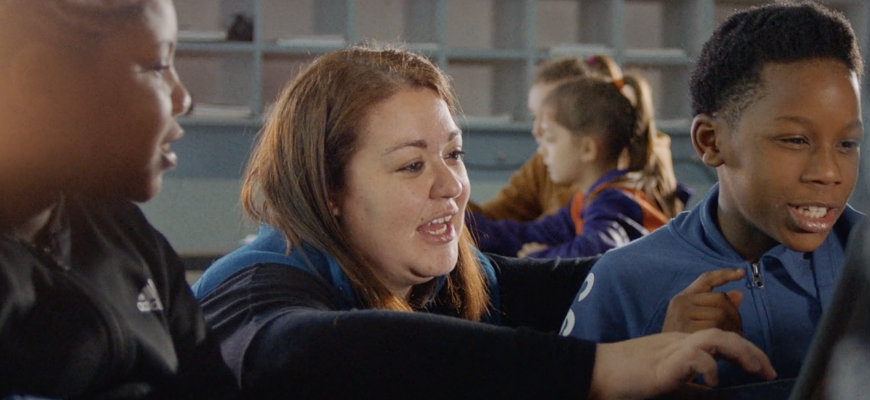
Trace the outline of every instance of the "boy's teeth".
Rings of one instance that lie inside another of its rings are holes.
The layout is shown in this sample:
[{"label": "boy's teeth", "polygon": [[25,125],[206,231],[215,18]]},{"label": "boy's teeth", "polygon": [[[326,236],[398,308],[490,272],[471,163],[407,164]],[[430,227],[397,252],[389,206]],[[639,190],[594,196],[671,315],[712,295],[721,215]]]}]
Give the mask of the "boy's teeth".
[{"label": "boy's teeth", "polygon": [[808,217],[813,218],[819,218],[824,217],[827,213],[827,207],[811,206],[804,206],[799,208],[800,213]]}]

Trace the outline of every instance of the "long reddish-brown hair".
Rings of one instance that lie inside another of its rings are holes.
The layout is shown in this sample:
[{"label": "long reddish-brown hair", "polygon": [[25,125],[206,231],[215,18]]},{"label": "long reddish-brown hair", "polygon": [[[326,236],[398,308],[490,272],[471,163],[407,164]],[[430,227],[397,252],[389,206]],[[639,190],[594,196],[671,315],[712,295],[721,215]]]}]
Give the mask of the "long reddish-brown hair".
[{"label": "long reddish-brown hair", "polygon": [[[312,245],[333,256],[349,279],[359,299],[372,308],[410,311],[422,306],[436,290],[435,280],[413,287],[409,301],[393,295],[376,276],[371,265],[354,251],[340,220],[330,211],[329,196],[341,193],[345,185],[345,168],[356,149],[362,123],[374,105],[387,99],[403,88],[429,88],[447,103],[452,115],[456,118],[458,109],[452,87],[443,72],[425,57],[401,49],[355,46],[321,56],[302,71],[284,88],[260,134],[244,175],[241,200],[244,209],[251,218],[275,227],[283,233],[291,248],[303,242]],[[438,302],[455,310],[458,316],[477,321],[485,314],[489,300],[486,281],[466,227],[460,236],[458,264],[446,279],[444,290],[439,293]]]}]

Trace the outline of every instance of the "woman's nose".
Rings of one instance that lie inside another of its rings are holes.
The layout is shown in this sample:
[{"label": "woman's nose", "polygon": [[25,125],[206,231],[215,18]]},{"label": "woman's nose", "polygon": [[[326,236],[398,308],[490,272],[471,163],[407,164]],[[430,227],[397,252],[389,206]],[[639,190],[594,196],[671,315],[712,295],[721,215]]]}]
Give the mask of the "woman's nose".
[{"label": "woman's nose", "polygon": [[443,163],[436,167],[436,175],[432,190],[433,197],[438,198],[456,198],[462,194],[464,187],[464,181],[458,173],[449,166]]}]

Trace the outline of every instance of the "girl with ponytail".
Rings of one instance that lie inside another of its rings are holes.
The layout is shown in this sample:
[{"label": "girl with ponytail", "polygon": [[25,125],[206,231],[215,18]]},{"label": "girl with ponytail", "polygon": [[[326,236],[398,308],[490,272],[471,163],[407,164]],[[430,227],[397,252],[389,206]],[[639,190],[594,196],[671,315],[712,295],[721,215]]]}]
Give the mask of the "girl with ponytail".
[{"label": "girl with ponytail", "polygon": [[470,214],[469,219],[482,250],[506,255],[529,256],[541,258],[586,256],[600,254],[609,249],[623,245],[661,226],[682,209],[686,197],[678,196],[678,186],[667,161],[655,156],[656,131],[649,85],[641,76],[626,75],[621,78],[582,77],[566,81],[551,91],[541,104],[541,137],[537,146],[553,182],[573,184],[579,189],[567,206],[563,207],[555,214],[531,222],[493,221],[479,214]]}]

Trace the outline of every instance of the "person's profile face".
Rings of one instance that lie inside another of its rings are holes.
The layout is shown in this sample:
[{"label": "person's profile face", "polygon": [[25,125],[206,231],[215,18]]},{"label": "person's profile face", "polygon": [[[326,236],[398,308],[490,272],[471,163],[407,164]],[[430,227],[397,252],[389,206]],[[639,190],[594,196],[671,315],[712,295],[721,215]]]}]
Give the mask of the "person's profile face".
[{"label": "person's profile face", "polygon": [[541,109],[541,134],[539,141],[538,150],[548,171],[550,178],[554,183],[563,184],[576,184],[580,176],[580,172],[584,170],[586,166],[579,156],[580,152],[580,143],[575,134],[554,119],[555,110],[544,105]]},{"label": "person's profile face", "polygon": [[719,205],[719,223],[725,237],[745,257],[756,257],[778,242],[796,251],[809,252],[820,246],[843,211],[856,182],[859,164],[859,148],[863,135],[857,77],[842,62],[829,59],[765,65],[762,70],[762,87],[759,96],[742,112],[733,126],[722,123],[726,128],[716,136],[723,163],[718,169],[720,186]]},{"label": "person's profile face", "polygon": [[403,88],[384,101],[373,106],[367,115],[358,134],[356,150],[345,167],[345,186],[334,202],[333,211],[348,234],[353,249],[372,263],[377,276],[393,294],[405,299],[412,286],[449,273],[456,265],[458,258],[458,245],[464,224],[464,211],[470,195],[469,182],[463,160],[462,135],[443,99],[430,89]]},{"label": "person's profile face", "polygon": [[177,160],[169,145],[182,136],[182,130],[174,117],[189,107],[190,97],[178,78],[173,64],[177,27],[175,11],[171,0],[146,0],[143,13],[91,44],[83,44],[84,51],[79,56],[49,48],[55,66],[46,66],[41,79],[55,90],[41,93],[42,107],[52,110],[44,115],[44,124],[56,130],[56,142],[64,156],[77,186],[73,189],[89,191],[96,194],[139,201],[148,200],[160,190],[163,172],[175,166]]},{"label": "person's profile face", "polygon": [[527,104],[530,112],[533,118],[533,123],[532,134],[538,144],[542,133],[541,128],[541,110],[544,100],[551,91],[558,86],[560,82],[542,82],[533,84],[530,89],[528,95]]},{"label": "person's profile face", "polygon": [[113,35],[107,46],[107,55],[113,55],[111,60],[105,60],[103,72],[107,79],[112,78],[115,84],[102,89],[114,95],[107,100],[112,103],[106,106],[106,119],[103,132],[110,136],[106,141],[113,142],[107,150],[106,164],[116,170],[108,176],[123,179],[117,181],[123,195],[134,200],[147,200],[160,190],[163,172],[175,166],[177,157],[170,147],[172,142],[181,138],[182,131],[174,117],[188,109],[190,102],[189,95],[179,79],[174,67],[174,56],[177,28],[174,6],[170,0],[149,1],[141,24],[130,26],[125,35]]}]

